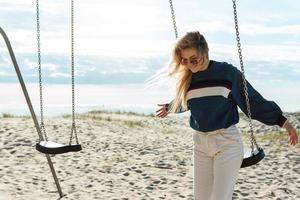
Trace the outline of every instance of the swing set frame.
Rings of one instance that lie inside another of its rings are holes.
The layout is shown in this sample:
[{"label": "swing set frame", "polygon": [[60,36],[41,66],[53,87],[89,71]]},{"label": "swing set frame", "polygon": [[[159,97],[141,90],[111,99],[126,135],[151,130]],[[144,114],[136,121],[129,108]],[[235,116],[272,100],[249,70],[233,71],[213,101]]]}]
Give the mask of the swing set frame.
[{"label": "swing set frame", "polygon": [[[37,132],[38,134],[39,140],[43,141],[44,139],[43,135],[40,128],[37,118],[35,113],[29,96],[20,70],[18,64],[13,50],[10,42],[6,34],[2,28],[0,26],[0,33],[3,37],[7,47],[13,64],[20,84],[30,112],[32,118]],[[63,197],[63,195],[58,178],[57,177],[55,169],[52,161],[49,154],[45,154],[47,161],[51,171],[53,177],[60,197]]]}]

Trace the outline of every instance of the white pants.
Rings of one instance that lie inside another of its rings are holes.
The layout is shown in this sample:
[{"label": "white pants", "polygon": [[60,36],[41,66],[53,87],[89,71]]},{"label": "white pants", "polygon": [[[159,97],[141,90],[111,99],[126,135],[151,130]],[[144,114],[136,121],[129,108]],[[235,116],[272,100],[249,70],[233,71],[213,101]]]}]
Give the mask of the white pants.
[{"label": "white pants", "polygon": [[234,186],[238,176],[238,171],[240,168],[243,158],[243,144],[240,133],[235,124],[225,129],[221,129],[209,132],[204,132],[196,131],[193,133],[194,147],[194,168],[193,172],[194,176],[194,194],[195,200],[232,200],[232,195],[234,191]]}]

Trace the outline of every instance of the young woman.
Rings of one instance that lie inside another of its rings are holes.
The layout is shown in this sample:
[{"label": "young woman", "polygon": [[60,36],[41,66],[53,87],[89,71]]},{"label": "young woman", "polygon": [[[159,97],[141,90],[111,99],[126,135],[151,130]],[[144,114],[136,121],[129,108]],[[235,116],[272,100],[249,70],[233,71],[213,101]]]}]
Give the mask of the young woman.
[{"label": "young woman", "polygon": [[[178,113],[190,110],[190,127],[196,131],[193,132],[194,148],[194,192],[195,200],[231,200],[238,174],[243,158],[243,143],[241,139],[240,133],[236,126],[239,121],[238,105],[246,115],[247,111],[241,73],[237,68],[232,65],[225,62],[220,62],[209,59],[209,50],[208,45],[203,35],[197,32],[189,32],[177,41],[173,50],[172,60],[170,68],[169,76],[178,75],[178,80],[176,90],[176,96],[174,100],[167,104],[158,104],[159,108],[156,112],[158,117],[165,117],[170,113]],[[298,137],[295,129],[282,114],[280,107],[275,102],[264,99],[247,81],[248,93],[252,118],[257,120],[267,125],[276,125],[286,128],[288,132],[291,146],[298,144]]]}]

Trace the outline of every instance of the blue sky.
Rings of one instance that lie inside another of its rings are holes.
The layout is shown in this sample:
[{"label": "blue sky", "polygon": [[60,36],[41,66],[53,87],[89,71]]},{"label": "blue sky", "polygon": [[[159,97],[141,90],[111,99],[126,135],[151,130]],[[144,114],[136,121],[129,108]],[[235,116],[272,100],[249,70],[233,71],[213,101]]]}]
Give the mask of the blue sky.
[{"label": "blue sky", "polygon": [[[85,1],[75,1],[75,46],[76,82],[84,84],[111,84],[142,83],[159,70],[167,66],[171,50],[175,39],[168,0],[156,0],[149,1],[135,0],[128,1],[114,0],[87,0]],[[275,89],[291,94],[300,88],[300,2],[292,0],[281,1],[277,0],[270,1],[244,0],[237,3],[241,38],[246,70],[246,77],[257,88],[265,94],[272,96],[276,95]],[[173,0],[179,34],[181,35],[188,31],[199,30],[204,34],[209,44],[211,59],[224,61],[232,63],[239,68],[234,29],[232,9],[232,2],[228,0],[197,1]],[[41,25],[41,44],[44,81],[48,83],[70,83],[70,2],[55,0],[49,1],[40,1]],[[23,75],[26,82],[38,82],[37,58],[35,1],[13,0],[0,0],[0,25],[7,33],[10,39]],[[18,82],[3,41],[0,41],[0,82]],[[299,94],[294,101],[300,102]]]}]

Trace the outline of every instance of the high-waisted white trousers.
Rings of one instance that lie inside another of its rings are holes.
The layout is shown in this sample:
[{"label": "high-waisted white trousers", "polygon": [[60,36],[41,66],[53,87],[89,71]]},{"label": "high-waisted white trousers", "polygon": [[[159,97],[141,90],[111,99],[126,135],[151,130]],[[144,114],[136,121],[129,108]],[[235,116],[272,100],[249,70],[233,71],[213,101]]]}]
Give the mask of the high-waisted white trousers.
[{"label": "high-waisted white trousers", "polygon": [[193,134],[194,147],[193,158],[194,167],[193,171],[194,179],[194,194],[195,200],[232,200],[232,196],[240,167],[243,159],[244,152],[242,139],[239,131],[235,124],[225,129],[219,129],[214,131],[208,132],[195,131]]}]

